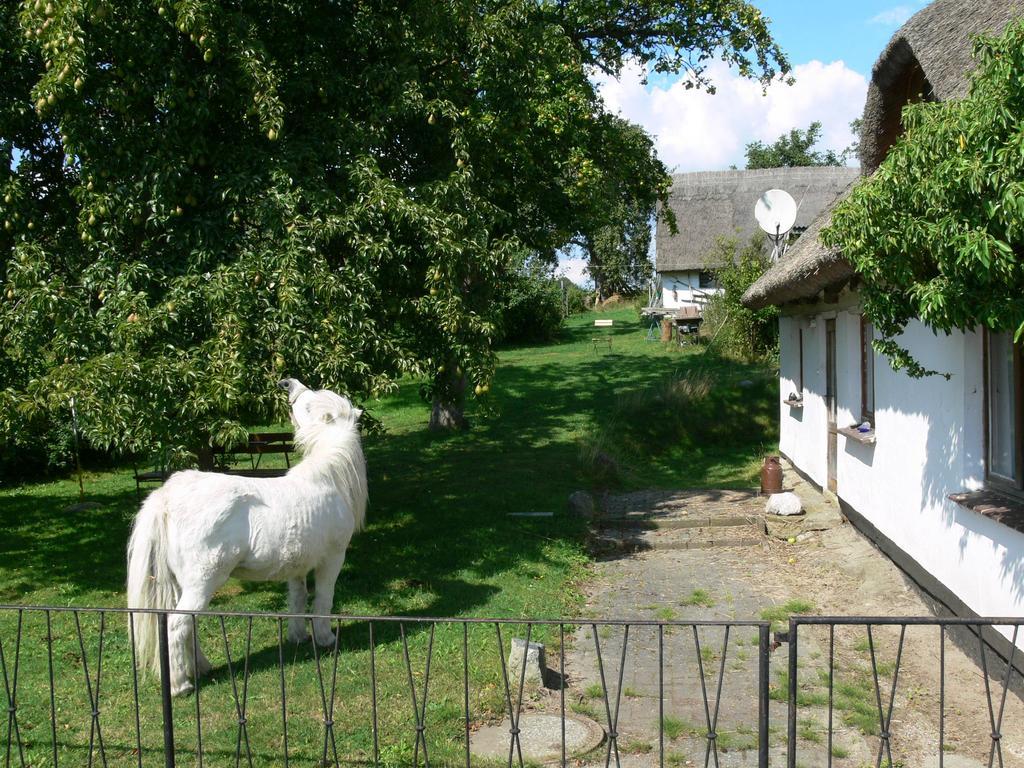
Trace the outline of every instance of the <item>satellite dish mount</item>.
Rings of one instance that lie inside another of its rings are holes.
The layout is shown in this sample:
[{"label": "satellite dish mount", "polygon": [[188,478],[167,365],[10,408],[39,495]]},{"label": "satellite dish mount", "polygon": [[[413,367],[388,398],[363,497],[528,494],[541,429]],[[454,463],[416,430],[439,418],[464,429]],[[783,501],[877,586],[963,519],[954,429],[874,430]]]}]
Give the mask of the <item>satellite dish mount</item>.
[{"label": "satellite dish mount", "polygon": [[776,261],[783,256],[788,248],[788,236],[795,224],[798,207],[792,196],[782,189],[770,189],[761,196],[755,205],[754,214],[759,226],[773,244],[772,260]]}]

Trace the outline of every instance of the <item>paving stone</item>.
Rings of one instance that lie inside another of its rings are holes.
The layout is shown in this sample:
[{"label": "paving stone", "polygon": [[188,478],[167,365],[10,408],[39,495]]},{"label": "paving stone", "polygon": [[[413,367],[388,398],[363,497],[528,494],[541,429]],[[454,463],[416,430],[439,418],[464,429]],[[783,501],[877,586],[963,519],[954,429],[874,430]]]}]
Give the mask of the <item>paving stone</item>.
[{"label": "paving stone", "polygon": [[725,546],[757,546],[763,542],[763,527],[747,523],[741,526],[666,528],[645,529],[632,527],[624,528],[603,528],[593,536],[593,546],[597,551],[607,553],[629,553],[655,549],[666,550],[698,549]]}]

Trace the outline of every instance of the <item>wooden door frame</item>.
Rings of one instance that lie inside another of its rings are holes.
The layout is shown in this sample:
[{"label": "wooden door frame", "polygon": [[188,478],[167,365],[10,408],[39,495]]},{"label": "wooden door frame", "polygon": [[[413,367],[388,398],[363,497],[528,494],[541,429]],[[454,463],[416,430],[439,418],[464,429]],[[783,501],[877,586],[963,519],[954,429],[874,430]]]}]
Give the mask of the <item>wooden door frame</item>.
[{"label": "wooden door frame", "polygon": [[826,439],[826,461],[827,489],[833,493],[837,493],[838,435],[836,419],[837,413],[837,331],[835,318],[825,318],[825,341],[826,373],[825,391],[827,432]]}]

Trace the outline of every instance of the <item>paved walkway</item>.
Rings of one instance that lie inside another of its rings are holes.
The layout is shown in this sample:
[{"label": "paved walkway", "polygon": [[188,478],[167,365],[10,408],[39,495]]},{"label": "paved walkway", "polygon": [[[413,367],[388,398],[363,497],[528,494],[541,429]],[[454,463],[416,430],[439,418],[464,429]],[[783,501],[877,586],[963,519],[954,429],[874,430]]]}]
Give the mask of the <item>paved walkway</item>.
[{"label": "paved walkway", "polygon": [[[772,535],[761,534],[755,546],[712,546],[684,549],[649,547],[633,553],[612,555],[595,567],[584,615],[630,619],[739,620],[760,618],[763,611],[797,602],[814,614],[932,615],[932,607],[886,557],[843,520],[835,504],[798,480],[792,483],[810,513],[794,521],[773,521]],[[757,649],[755,628],[734,629],[727,640],[719,627],[689,628],[665,628],[660,642],[655,627],[632,627],[627,638],[622,628],[594,628],[584,622],[574,634],[566,659],[568,698],[575,713],[590,716],[609,730],[609,708],[614,721],[616,696],[621,693],[617,729],[622,766],[658,765],[658,727],[662,705],[666,724],[666,761],[672,765],[705,765],[707,715],[713,715],[718,684],[722,686],[717,729],[721,766],[757,765]],[[907,634],[892,723],[894,763],[909,766],[938,766],[938,631],[932,628]],[[833,764],[839,768],[874,765],[880,739],[871,735],[876,693],[870,681],[870,652],[863,627],[836,632],[836,687],[845,686],[841,709],[837,703]],[[950,643],[946,649],[946,767],[965,768],[988,764],[991,732],[981,670],[964,654]],[[799,765],[826,765],[827,634],[808,632],[801,640]],[[747,517],[762,501],[726,492],[704,493],[706,506],[692,493],[631,495],[604,500],[605,513],[616,518],[639,516],[638,504],[650,504],[653,532],[665,534],[665,519]],[[771,657],[771,765],[784,766],[786,645]],[[1012,693],[1007,700],[1003,744],[1004,765],[1024,765],[1024,705]],[[887,700],[898,631],[875,630],[874,641],[883,701]],[[603,691],[611,693],[607,710]]]}]

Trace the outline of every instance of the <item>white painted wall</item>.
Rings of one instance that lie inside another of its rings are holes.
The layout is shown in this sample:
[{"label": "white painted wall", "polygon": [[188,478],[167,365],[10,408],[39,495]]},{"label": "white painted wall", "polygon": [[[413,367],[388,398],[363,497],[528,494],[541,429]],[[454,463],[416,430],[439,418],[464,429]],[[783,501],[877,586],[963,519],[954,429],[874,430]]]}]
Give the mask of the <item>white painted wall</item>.
[{"label": "white painted wall", "polygon": [[824,397],[825,387],[825,363],[824,324],[821,319],[783,316],[780,320],[780,385],[781,399],[786,400],[791,392],[798,392],[799,366],[799,330],[803,329],[804,355],[804,371],[803,408],[793,408],[780,403],[780,449],[803,471],[822,487],[826,486],[826,442],[827,414]]},{"label": "white painted wall", "polygon": [[[952,374],[949,381],[938,375],[916,380],[892,370],[884,356],[875,358],[875,446],[866,445],[838,436],[837,494],[980,616],[1024,616],[1024,534],[948,501],[948,493],[982,487],[984,472],[982,334],[973,332],[938,335],[915,321],[900,340],[925,367]],[[799,468],[824,487],[826,480],[826,441],[824,320],[828,312],[807,316],[785,316],[780,319],[780,371],[782,400],[794,389],[798,362],[797,329],[804,328],[804,408],[797,410],[781,404],[780,448]],[[842,427],[860,421],[860,341],[859,310],[834,312],[837,328],[837,422]]]},{"label": "white painted wall", "polygon": [[685,306],[698,305],[703,303],[701,296],[719,293],[721,289],[699,288],[699,271],[660,272],[662,300],[664,308],[676,309]]}]

